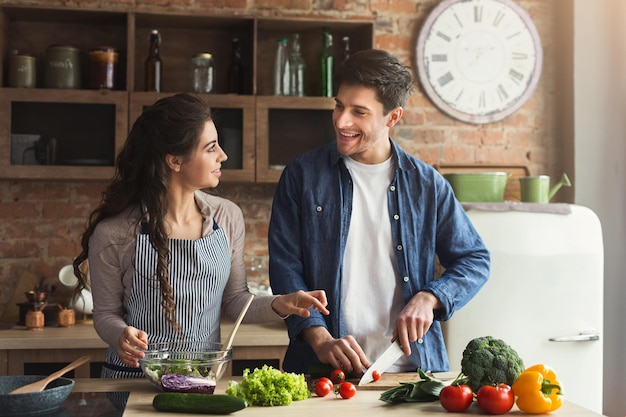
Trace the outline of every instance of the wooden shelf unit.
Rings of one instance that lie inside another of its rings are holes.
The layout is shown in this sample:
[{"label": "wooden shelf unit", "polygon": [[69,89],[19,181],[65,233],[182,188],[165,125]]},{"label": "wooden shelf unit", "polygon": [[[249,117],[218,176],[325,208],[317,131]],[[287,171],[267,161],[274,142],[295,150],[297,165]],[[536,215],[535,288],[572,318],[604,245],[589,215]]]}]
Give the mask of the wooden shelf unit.
[{"label": "wooden shelf unit", "polygon": [[[223,183],[265,183],[277,181],[284,165],[294,157],[334,138],[330,115],[335,101],[331,98],[315,96],[319,91],[317,61],[321,46],[322,29],[327,26],[334,37],[333,48],[336,63],[343,57],[343,37],[349,36],[351,51],[372,48],[374,36],[374,21],[309,18],[258,17],[247,15],[156,13],[129,9],[125,11],[81,8],[4,5],[0,10],[0,179],[106,180],[112,178],[114,160],[134,122],[144,107],[162,97],[190,90],[190,59],[196,53],[209,52],[214,56],[216,68],[216,94],[199,94],[214,108],[220,141],[230,157],[224,167]],[[116,47],[119,54],[117,90],[61,89],[42,88],[46,48],[53,44],[73,45],[81,50],[81,86],[88,86],[89,67],[86,54],[90,49],[103,45]],[[305,86],[307,97],[272,96],[273,65],[277,38],[291,39],[295,33],[299,33],[306,66]],[[148,51],[148,33],[155,28],[162,34],[161,55],[163,62],[163,92],[155,93],[144,92],[144,61]],[[11,159],[12,135],[35,135],[27,140],[55,137],[57,145],[56,159],[49,165],[30,160],[25,164],[22,147]],[[7,88],[9,55],[15,50],[34,55],[37,60],[37,88]],[[231,57],[231,39],[237,37],[241,41],[245,95],[227,94],[228,70]]]}]

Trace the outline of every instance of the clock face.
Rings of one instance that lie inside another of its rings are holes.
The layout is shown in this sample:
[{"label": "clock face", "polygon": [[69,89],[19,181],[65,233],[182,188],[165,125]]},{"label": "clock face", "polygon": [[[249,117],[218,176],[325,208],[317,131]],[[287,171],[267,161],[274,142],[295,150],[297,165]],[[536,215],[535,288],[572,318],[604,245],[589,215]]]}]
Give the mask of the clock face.
[{"label": "clock face", "polygon": [[536,29],[527,13],[511,0],[443,0],[429,15],[420,31],[416,51],[418,76],[426,93],[438,108],[455,118],[470,123],[487,123],[502,120],[520,108],[533,93],[540,77],[542,62],[542,49]]}]

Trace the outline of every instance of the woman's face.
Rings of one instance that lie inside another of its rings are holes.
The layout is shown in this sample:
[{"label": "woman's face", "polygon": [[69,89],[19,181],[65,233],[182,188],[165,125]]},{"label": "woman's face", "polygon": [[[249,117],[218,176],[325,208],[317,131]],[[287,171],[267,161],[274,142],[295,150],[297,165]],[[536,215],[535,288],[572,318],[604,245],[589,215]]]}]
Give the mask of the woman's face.
[{"label": "woman's face", "polygon": [[221,175],[221,164],[227,160],[227,156],[223,150],[219,145],[217,131],[213,121],[209,120],[205,124],[204,128],[200,136],[198,144],[195,150],[192,154],[181,166],[180,173],[181,181],[193,189],[210,188],[216,187],[219,183]]}]

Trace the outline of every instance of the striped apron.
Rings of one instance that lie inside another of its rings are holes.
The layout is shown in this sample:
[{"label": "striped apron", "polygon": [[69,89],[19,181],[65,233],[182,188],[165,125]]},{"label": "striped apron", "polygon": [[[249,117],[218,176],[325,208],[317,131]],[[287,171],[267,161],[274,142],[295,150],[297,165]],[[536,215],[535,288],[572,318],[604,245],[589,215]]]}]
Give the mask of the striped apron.
[{"label": "striped apron", "polygon": [[[213,233],[196,240],[184,240],[170,239],[168,243],[170,252],[169,278],[176,304],[175,314],[185,341],[220,342],[220,321],[222,296],[230,274],[230,251],[224,230],[214,221]],[[166,321],[164,312],[160,302],[159,282],[155,277],[157,254],[150,244],[149,237],[143,226],[142,231],[138,236],[135,253],[135,270],[130,295],[125,306],[127,324],[148,333],[148,343],[172,342],[181,340],[181,335]],[[143,375],[141,369],[129,367],[121,363],[115,346],[109,346],[101,376],[107,378],[137,378]]]}]

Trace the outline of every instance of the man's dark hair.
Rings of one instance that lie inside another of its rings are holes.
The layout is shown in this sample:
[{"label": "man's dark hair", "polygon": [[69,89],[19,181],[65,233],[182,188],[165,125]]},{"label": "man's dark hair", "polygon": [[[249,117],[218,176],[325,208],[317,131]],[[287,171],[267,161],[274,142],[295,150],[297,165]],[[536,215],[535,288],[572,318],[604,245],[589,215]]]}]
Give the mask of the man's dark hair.
[{"label": "man's dark hair", "polygon": [[382,104],[385,115],[397,107],[403,107],[414,90],[414,82],[410,68],[404,65],[394,56],[386,51],[370,49],[356,52],[338,66],[335,77],[337,88],[342,84],[357,85],[373,88],[377,91],[377,98]]}]

